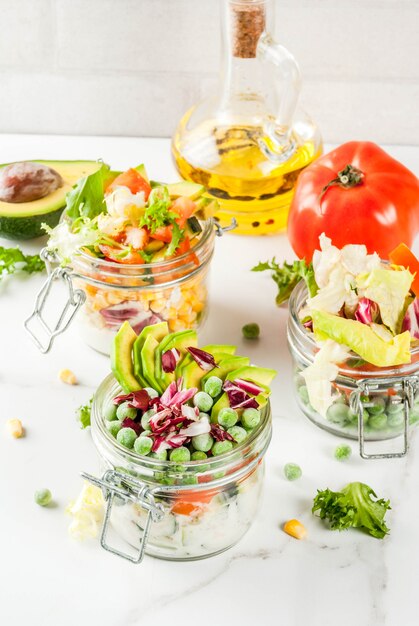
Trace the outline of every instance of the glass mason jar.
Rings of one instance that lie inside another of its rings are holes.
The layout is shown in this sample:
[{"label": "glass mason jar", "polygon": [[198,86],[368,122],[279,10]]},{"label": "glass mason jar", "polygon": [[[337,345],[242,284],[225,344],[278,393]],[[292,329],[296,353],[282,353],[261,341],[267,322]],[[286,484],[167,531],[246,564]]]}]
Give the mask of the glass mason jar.
[{"label": "glass mason jar", "polygon": [[[92,437],[99,456],[103,475],[101,479],[85,474],[85,478],[103,488],[108,507],[102,532],[101,544],[105,549],[138,563],[144,554],[171,560],[193,560],[215,555],[229,548],[241,539],[253,522],[260,506],[264,473],[264,456],[271,438],[271,412],[269,403],[263,408],[261,422],[243,443],[237,446],[229,453],[199,461],[186,462],[182,464],[139,455],[119,444],[106,428],[103,409],[122,389],[110,374],[98,388],[93,402],[91,418]],[[109,546],[107,538],[109,524],[117,535],[134,549],[131,553]]]},{"label": "glass mason jar", "polygon": [[264,235],[286,229],[287,216],[299,172],[321,154],[322,142],[317,126],[297,105],[300,91],[300,75],[298,66],[292,54],[273,39],[275,0],[221,0],[222,35],[223,49],[219,83],[214,93],[185,113],[175,132],[172,143],[172,153],[179,172],[183,178],[202,184],[207,188],[209,197],[215,198],[220,205],[216,215],[222,225],[229,223],[233,216],[238,222],[237,234]]},{"label": "glass mason jar", "polygon": [[[294,391],[300,409],[312,422],[335,435],[359,440],[361,456],[365,458],[378,458],[392,456],[402,456],[407,453],[408,428],[419,421],[419,347],[411,348],[411,363],[390,367],[378,367],[365,362],[357,355],[353,353],[339,365],[338,377],[331,384],[335,395],[333,403],[328,409],[325,418],[310,406],[306,384],[301,372],[312,363],[318,348],[313,336],[301,323],[298,315],[307,298],[307,290],[304,282],[300,282],[292,292],[289,302],[289,316],[287,334],[289,348],[294,362]],[[374,441],[390,439],[404,434],[404,448],[399,454],[366,454],[363,441]]]},{"label": "glass mason jar", "polygon": [[[215,230],[213,219],[208,219],[201,223],[203,230],[200,240],[193,249],[174,259],[139,265],[125,265],[97,258],[82,251],[74,255],[69,266],[52,269],[51,265],[59,263],[61,259],[50,256],[45,249],[41,255],[47,262],[49,277],[39,293],[33,314],[24,324],[43,353],[49,350],[55,337],[66,329],[79,308],[78,321],[81,334],[88,345],[101,353],[109,354],[113,336],[127,319],[138,334],[144,326],[167,320],[171,332],[192,328],[198,328],[206,318],[208,307],[207,279],[214,246],[215,233],[222,234],[222,228]],[[56,324],[47,323],[43,315],[46,300],[55,280],[63,280],[68,291],[68,301]]]}]

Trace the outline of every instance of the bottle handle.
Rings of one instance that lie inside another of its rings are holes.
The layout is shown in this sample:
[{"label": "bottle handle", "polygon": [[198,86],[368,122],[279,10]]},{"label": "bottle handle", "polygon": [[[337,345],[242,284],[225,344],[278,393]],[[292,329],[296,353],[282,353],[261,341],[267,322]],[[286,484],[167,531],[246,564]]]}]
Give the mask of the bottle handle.
[{"label": "bottle handle", "polygon": [[260,147],[269,159],[280,163],[290,158],[297,146],[296,142],[292,135],[292,122],[300,91],[301,81],[299,67],[294,57],[289,51],[274,40],[269,33],[263,32],[257,44],[257,57],[262,61],[272,64],[275,68],[275,83],[277,99],[279,105],[276,116],[270,115],[266,117],[263,124],[265,137],[260,140]]}]

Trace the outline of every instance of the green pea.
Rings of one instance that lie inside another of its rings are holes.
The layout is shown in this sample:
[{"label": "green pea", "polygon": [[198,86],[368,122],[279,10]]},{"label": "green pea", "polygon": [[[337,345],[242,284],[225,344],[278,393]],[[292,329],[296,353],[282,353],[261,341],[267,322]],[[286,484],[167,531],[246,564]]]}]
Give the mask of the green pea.
[{"label": "green pea", "polygon": [[260,328],[258,324],[256,323],[248,323],[242,327],[242,333],[244,338],[249,339],[257,339],[260,335]]},{"label": "green pea", "polygon": [[352,453],[352,449],[349,445],[345,444],[341,444],[335,448],[334,455],[337,460],[342,461],[349,459]]},{"label": "green pea", "polygon": [[308,389],[306,385],[304,384],[298,388],[298,393],[301,399],[304,404],[308,404],[309,402],[309,398]]},{"label": "green pea", "polygon": [[184,485],[194,485],[198,484],[198,479],[196,476],[192,475],[188,475],[183,478],[181,482]]},{"label": "green pea", "polygon": [[198,451],[203,452],[208,452],[212,448],[214,441],[213,437],[210,434],[206,433],[200,435],[194,436],[191,440],[193,448]]},{"label": "green pea", "polygon": [[204,385],[204,391],[213,398],[217,397],[221,393],[223,385],[223,381],[216,376],[210,376]]},{"label": "green pea", "polygon": [[327,410],[326,414],[326,418],[333,423],[342,425],[349,420],[349,410],[350,410],[348,406],[340,403],[336,403],[331,405]]},{"label": "green pea", "polygon": [[193,404],[201,411],[206,412],[210,411],[213,404],[213,400],[211,396],[207,393],[202,391],[196,393],[193,399]]},{"label": "green pea", "polygon": [[136,439],[134,443],[134,449],[136,453],[142,455],[146,456],[151,452],[152,444],[153,446],[153,441],[150,437],[146,436],[141,436]]},{"label": "green pea", "polygon": [[37,504],[41,506],[46,506],[50,503],[52,499],[52,495],[50,490],[45,488],[43,489],[37,490],[34,495],[34,499]]},{"label": "green pea", "polygon": [[226,407],[221,410],[218,415],[218,423],[225,428],[231,428],[237,423],[238,419],[238,413],[234,409]]},{"label": "green pea", "polygon": [[229,452],[233,449],[233,445],[231,441],[227,440],[223,440],[225,441],[216,441],[212,447],[212,453],[214,456],[218,456]]},{"label": "green pea", "polygon": [[300,466],[298,464],[292,463],[287,463],[284,467],[284,474],[287,479],[287,480],[292,481],[299,479],[302,475],[302,471]]},{"label": "green pea", "polygon": [[377,415],[383,413],[385,409],[386,404],[384,398],[383,398],[379,396],[372,399],[373,405],[369,407],[367,407],[367,410],[370,415]]},{"label": "green pea", "polygon": [[415,405],[413,409],[411,410],[410,415],[409,421],[412,425],[419,421],[419,406]]},{"label": "green pea", "polygon": [[207,459],[207,454],[203,451],[197,450],[192,453],[191,458],[192,461],[199,461]]},{"label": "green pea", "polygon": [[404,421],[404,413],[402,409],[401,411],[390,413],[387,414],[387,422],[389,427],[393,429],[398,429],[403,425]]},{"label": "green pea", "polygon": [[389,403],[386,409],[387,414],[390,415],[399,413],[403,412],[404,407],[402,403],[396,403],[392,402],[394,403]]},{"label": "green pea", "polygon": [[124,402],[118,406],[117,409],[117,414],[116,412],[117,417],[120,421],[124,420],[126,418],[135,419],[137,415],[137,410],[134,408],[129,406],[129,402]]},{"label": "green pea", "polygon": [[127,448],[132,449],[135,441],[137,437],[136,433],[133,429],[128,427],[129,428],[121,428],[117,434],[117,441],[122,445]]},{"label": "green pea", "polygon": [[148,430],[149,428],[149,423],[151,418],[155,415],[155,410],[153,409],[147,410],[149,411],[144,412],[141,418],[141,425],[144,430]]},{"label": "green pea", "polygon": [[122,427],[122,423],[117,420],[115,421],[110,421],[105,423],[105,426],[112,436],[116,438],[118,433],[121,429]]},{"label": "green pea", "polygon": [[103,410],[103,416],[106,421],[112,421],[117,420],[117,407],[114,403],[110,402],[108,402],[105,406]]},{"label": "green pea", "polygon": [[153,434],[152,433],[150,430],[145,430],[140,433],[139,437],[148,437]]},{"label": "green pea", "polygon": [[[358,413],[354,412],[350,409],[349,408],[348,417],[348,418],[351,424],[354,423],[358,423]],[[363,420],[365,426],[368,422],[370,417],[368,412],[364,408],[363,413]]]},{"label": "green pea", "polygon": [[227,432],[231,435],[238,444],[242,443],[247,437],[248,435],[247,431],[243,428],[237,425],[236,425],[229,428],[228,428]]},{"label": "green pea", "polygon": [[156,452],[152,452],[148,455],[153,458],[161,461],[165,461],[167,458],[167,456],[168,454],[166,449]]},{"label": "green pea", "polygon": [[241,422],[243,426],[248,429],[253,429],[257,427],[260,422],[261,416],[260,411],[254,408],[248,408],[243,411],[241,418]]},{"label": "green pea", "polygon": [[387,415],[384,413],[379,413],[381,414],[371,416],[368,423],[372,430],[383,430],[387,428]]},{"label": "green pea", "polygon": [[181,462],[186,462],[190,460],[190,453],[189,449],[183,446],[180,446],[180,447],[172,450],[169,457],[170,461],[178,462],[183,463]]}]

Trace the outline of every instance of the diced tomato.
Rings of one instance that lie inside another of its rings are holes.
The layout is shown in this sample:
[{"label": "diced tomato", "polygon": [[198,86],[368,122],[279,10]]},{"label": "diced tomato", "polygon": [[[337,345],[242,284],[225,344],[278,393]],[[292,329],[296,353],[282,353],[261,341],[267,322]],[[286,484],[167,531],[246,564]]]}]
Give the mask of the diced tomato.
[{"label": "diced tomato", "polygon": [[152,238],[165,243],[170,243],[172,239],[173,230],[173,226],[171,225],[166,225],[168,226],[163,226],[156,229],[151,236]]},{"label": "diced tomato", "polygon": [[100,245],[99,247],[101,251],[104,255],[106,259],[115,262],[123,264],[143,264],[144,260],[142,256],[138,252],[132,251],[127,255],[120,259],[121,249],[116,248],[106,245]]},{"label": "diced tomato", "polygon": [[137,170],[131,168],[116,177],[106,190],[107,193],[114,191],[117,186],[124,186],[130,189],[131,193],[135,194],[142,191],[144,192],[145,200],[147,200],[149,195],[151,191],[151,187],[147,181],[141,176]]},{"label": "diced tomato", "polygon": [[415,276],[411,286],[411,289],[416,296],[419,297],[419,261],[410,249],[403,243],[401,243],[391,252],[389,256],[391,263],[405,267]]},{"label": "diced tomato", "polygon": [[182,229],[185,226],[187,219],[193,215],[196,210],[196,203],[189,198],[185,197],[180,197],[175,200],[170,208],[174,212],[180,216],[175,220]]},{"label": "diced tomato", "polygon": [[124,239],[125,243],[131,246],[136,250],[142,250],[147,244],[149,240],[149,236],[148,231],[144,228],[138,228],[129,226],[125,230],[125,237]]},{"label": "diced tomato", "polygon": [[[179,245],[176,252],[175,256],[181,256],[187,252],[191,249],[190,240],[188,236],[186,235]],[[195,253],[190,253],[184,263],[192,262],[199,267],[200,261]]]},{"label": "diced tomato", "polygon": [[213,489],[206,491],[187,491],[182,493],[179,498],[172,507],[171,512],[182,515],[189,515],[195,511],[199,510],[203,504],[209,503],[216,493]]}]

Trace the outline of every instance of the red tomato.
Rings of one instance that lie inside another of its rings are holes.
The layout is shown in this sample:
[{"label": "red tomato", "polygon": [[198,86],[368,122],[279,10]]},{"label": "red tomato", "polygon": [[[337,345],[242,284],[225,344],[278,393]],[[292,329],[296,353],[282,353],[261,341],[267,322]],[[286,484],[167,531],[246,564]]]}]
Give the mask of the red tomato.
[{"label": "red tomato", "polygon": [[165,243],[170,243],[172,239],[173,227],[171,224],[167,226],[163,226],[156,229],[151,236],[152,238]]},{"label": "red tomato", "polygon": [[318,159],[305,169],[299,176],[288,219],[288,237],[297,256],[310,261],[314,251],[319,248],[319,235],[324,232],[338,248],[351,244],[365,244],[369,253],[377,252],[382,259],[387,259],[390,251],[402,241],[410,246],[419,230],[419,182],[416,176],[372,142],[349,142]]},{"label": "red tomato", "polygon": [[108,260],[122,264],[144,264],[144,259],[138,252],[132,251],[127,255],[120,259],[121,249],[112,247],[107,245],[99,245],[99,248],[106,258]]},{"label": "red tomato", "polygon": [[146,202],[151,191],[151,187],[147,181],[141,176],[137,170],[132,168],[118,175],[109,186],[106,190],[107,193],[114,191],[117,186],[124,186],[130,189],[131,193],[135,194],[141,191],[145,192],[144,193]]},{"label": "red tomato", "polygon": [[188,197],[180,197],[175,200],[169,209],[180,216],[175,220],[182,229],[185,226],[187,219],[193,215],[196,210],[196,203]]}]

